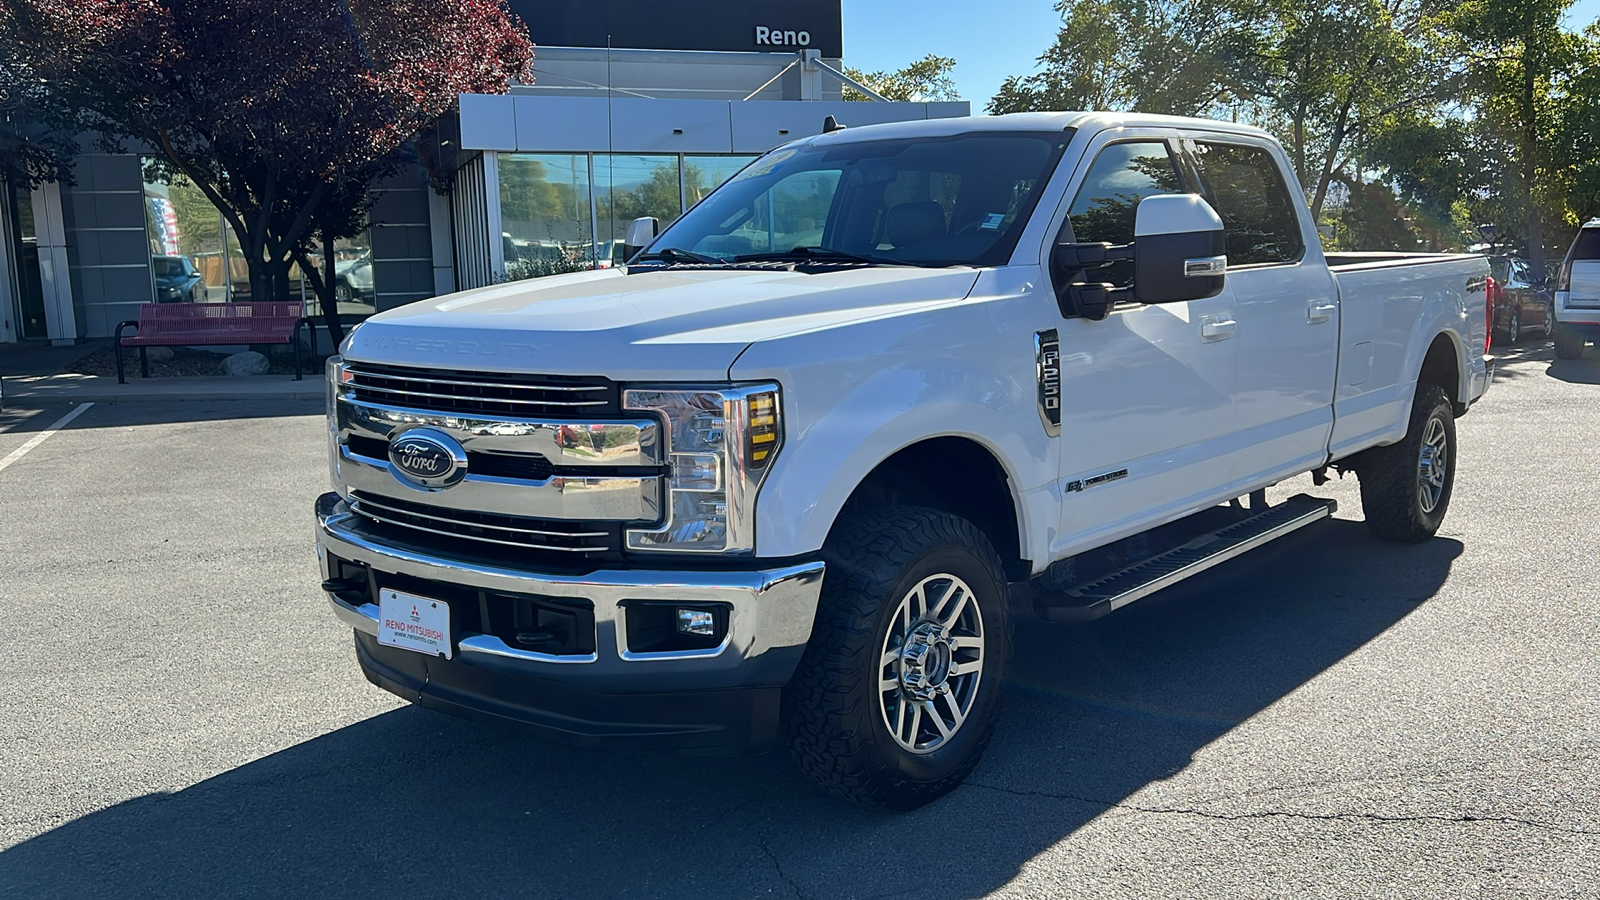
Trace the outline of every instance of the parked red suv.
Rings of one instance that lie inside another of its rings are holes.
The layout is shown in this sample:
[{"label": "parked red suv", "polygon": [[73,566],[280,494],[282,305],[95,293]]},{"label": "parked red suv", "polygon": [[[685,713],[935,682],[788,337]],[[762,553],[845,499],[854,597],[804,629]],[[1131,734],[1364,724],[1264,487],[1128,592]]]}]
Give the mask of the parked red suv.
[{"label": "parked red suv", "polygon": [[1492,284],[1489,299],[1493,311],[1491,321],[1496,343],[1513,344],[1519,341],[1527,329],[1537,329],[1542,336],[1547,337],[1554,331],[1553,294],[1544,283],[1535,283],[1531,277],[1527,260],[1508,256],[1490,256]]}]

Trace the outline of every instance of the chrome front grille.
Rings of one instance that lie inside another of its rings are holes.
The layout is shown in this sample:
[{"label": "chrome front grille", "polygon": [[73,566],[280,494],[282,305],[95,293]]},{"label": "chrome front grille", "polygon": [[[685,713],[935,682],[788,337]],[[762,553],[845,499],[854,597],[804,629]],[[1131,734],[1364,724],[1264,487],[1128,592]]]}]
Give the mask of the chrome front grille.
[{"label": "chrome front grille", "polygon": [[[530,481],[541,481],[551,478],[556,472],[555,466],[541,454],[520,454],[467,451],[468,468],[473,474]],[[364,435],[352,435],[346,439],[345,444],[353,454],[375,460],[382,460],[388,457],[388,440]]]},{"label": "chrome front grille", "polygon": [[426,533],[524,549],[574,554],[606,553],[619,549],[619,531],[616,527],[590,522],[554,520],[452,509],[351,490],[348,502],[352,511],[378,523]]},{"label": "chrome front grille", "polygon": [[620,399],[618,386],[606,378],[570,376],[475,373],[408,368],[351,362],[345,387],[356,400],[368,403],[455,414],[479,414],[539,418],[618,415]]}]

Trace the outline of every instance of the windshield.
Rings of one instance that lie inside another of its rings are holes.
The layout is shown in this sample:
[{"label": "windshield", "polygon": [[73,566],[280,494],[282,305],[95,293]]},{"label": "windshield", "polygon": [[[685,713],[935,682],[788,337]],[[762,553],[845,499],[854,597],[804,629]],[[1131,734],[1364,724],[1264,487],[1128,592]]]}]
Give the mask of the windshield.
[{"label": "windshield", "polygon": [[151,257],[155,276],[159,278],[181,278],[188,275],[188,270],[184,259],[179,257]]},{"label": "windshield", "polygon": [[832,253],[853,256],[855,262],[928,266],[992,266],[1006,262],[1044,185],[1071,135],[1067,133],[990,132],[941,137],[781,147],[752,163],[672,225],[651,247],[650,255],[683,262],[671,250],[695,254],[714,263],[738,263],[742,258],[792,254],[813,259]]}]

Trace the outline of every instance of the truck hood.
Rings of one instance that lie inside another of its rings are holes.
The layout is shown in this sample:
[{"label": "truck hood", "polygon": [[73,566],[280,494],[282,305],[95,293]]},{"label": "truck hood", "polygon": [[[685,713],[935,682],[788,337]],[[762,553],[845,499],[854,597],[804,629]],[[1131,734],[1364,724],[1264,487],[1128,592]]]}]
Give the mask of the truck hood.
[{"label": "truck hood", "polygon": [[909,313],[965,299],[977,279],[977,270],[870,267],[815,274],[762,270],[670,269],[630,275],[616,268],[498,285],[423,301],[374,315],[352,333],[343,350],[348,359],[365,362],[474,371],[606,376],[619,381],[719,381],[727,379],[731,364],[751,343],[797,333],[845,327],[853,323]]}]

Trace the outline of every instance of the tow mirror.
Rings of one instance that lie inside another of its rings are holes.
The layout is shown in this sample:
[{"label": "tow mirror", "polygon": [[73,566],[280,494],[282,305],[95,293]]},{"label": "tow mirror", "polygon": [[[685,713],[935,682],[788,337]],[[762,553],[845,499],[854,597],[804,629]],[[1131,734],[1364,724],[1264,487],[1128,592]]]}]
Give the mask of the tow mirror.
[{"label": "tow mirror", "polygon": [[1135,222],[1133,299],[1140,303],[1157,304],[1209,298],[1220,293],[1224,287],[1227,264],[1223,223],[1218,215],[1201,196],[1193,194],[1147,196],[1137,207]]},{"label": "tow mirror", "polygon": [[[1128,244],[1059,242],[1052,250],[1051,263],[1063,315],[1099,320],[1106,318],[1117,303],[1130,301],[1148,304],[1171,303],[1213,297],[1223,290],[1227,266],[1222,221],[1205,200],[1196,194],[1151,196],[1142,200],[1135,212],[1135,242]],[[1131,287],[1118,287],[1094,277],[1095,270],[1131,260],[1133,274]]]},{"label": "tow mirror", "polygon": [[654,217],[640,217],[631,221],[625,230],[623,257],[629,261],[653,241],[659,230],[659,220]]}]

